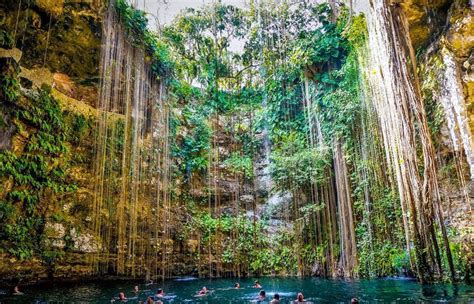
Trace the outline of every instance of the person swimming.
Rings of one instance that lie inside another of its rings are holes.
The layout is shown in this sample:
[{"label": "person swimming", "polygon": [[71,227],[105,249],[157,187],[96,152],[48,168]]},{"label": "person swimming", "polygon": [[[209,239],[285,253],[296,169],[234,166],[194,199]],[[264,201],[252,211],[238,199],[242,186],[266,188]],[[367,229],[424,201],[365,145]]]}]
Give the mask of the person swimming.
[{"label": "person swimming", "polygon": [[199,297],[200,296],[202,296],[207,294],[208,290],[205,286],[198,292]]},{"label": "person swimming", "polygon": [[[156,302],[152,297],[148,297],[145,303],[146,304],[162,304],[164,303],[160,300],[156,300]],[[142,303],[141,301],[140,303]]]},{"label": "person swimming", "polygon": [[163,298],[164,296],[164,292],[162,288],[158,288],[160,289],[157,289],[157,291],[155,295],[155,297],[159,298]]},{"label": "person swimming", "polygon": [[304,297],[302,293],[301,292],[297,294],[297,299],[293,302],[295,303],[299,303],[306,302],[304,299]]},{"label": "person swimming", "polygon": [[273,298],[270,302],[270,304],[280,304],[280,297],[278,293],[275,293]]},{"label": "person swimming", "polygon": [[260,290],[257,300],[260,301],[264,301],[266,297],[266,292],[264,290]]},{"label": "person swimming", "polygon": [[360,301],[356,298],[352,298],[351,300],[351,304],[358,304],[359,302]]},{"label": "person swimming", "polygon": [[135,293],[139,293],[140,289],[139,291],[139,286],[135,286],[133,292]]},{"label": "person swimming", "polygon": [[262,288],[262,287],[259,282],[258,280],[256,281],[255,282],[253,286],[253,288]]},{"label": "person swimming", "polygon": [[127,301],[127,297],[125,296],[124,292],[120,292],[119,295],[118,299],[121,301]]},{"label": "person swimming", "polygon": [[13,290],[12,294],[15,295],[23,295],[23,292],[21,292],[17,284],[13,289]]},{"label": "person swimming", "polygon": [[240,288],[240,284],[239,283],[235,283],[234,286],[235,289],[239,289]]},{"label": "person swimming", "polygon": [[155,304],[154,299],[153,301],[152,297],[148,297],[146,301],[146,304]]}]

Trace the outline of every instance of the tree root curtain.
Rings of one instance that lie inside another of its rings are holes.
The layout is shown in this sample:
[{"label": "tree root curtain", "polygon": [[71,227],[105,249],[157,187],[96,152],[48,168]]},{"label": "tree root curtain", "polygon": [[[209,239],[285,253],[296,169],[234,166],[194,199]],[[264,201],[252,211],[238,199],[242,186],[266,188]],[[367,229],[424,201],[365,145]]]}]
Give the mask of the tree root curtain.
[{"label": "tree root curtain", "polygon": [[97,154],[95,162],[96,186],[94,198],[93,220],[94,230],[101,243],[101,249],[91,260],[93,273],[98,274],[114,273],[120,275],[139,277],[166,276],[166,245],[168,240],[169,204],[169,140],[169,107],[166,101],[166,90],[162,80],[157,79],[145,57],[145,51],[131,45],[126,36],[126,32],[118,17],[112,1],[106,13],[103,29],[103,42],[101,56],[100,77],[101,81],[98,108],[100,112],[97,135]]}]

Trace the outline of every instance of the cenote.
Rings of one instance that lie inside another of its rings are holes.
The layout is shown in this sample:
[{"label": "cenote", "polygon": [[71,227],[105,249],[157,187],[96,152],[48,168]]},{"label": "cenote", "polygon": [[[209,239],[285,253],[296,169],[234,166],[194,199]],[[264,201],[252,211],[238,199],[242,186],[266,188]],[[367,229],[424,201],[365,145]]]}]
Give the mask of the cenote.
[{"label": "cenote", "polygon": [[[241,279],[242,290],[232,289],[237,278],[260,278],[268,299],[278,292],[285,304],[302,292],[309,302],[347,303],[354,297],[362,302],[471,302],[474,267],[473,217],[474,179],[474,0],[0,0],[0,291],[0,302],[106,303],[123,291],[131,303],[138,303],[161,286],[166,292],[165,303],[243,303],[255,300],[260,289],[251,289],[252,279]],[[194,296],[204,285],[211,291],[203,297]],[[144,286],[145,279],[164,284]],[[142,291],[135,296],[131,290],[137,284]]]},{"label": "cenote", "polygon": [[[136,281],[110,281],[91,283],[79,283],[67,285],[35,286],[24,288],[25,294],[20,296],[0,297],[0,303],[109,303],[112,299],[117,297],[119,292],[124,292],[129,299],[126,303],[136,303],[143,302],[159,288],[163,288],[165,292],[163,303],[255,303],[260,289],[253,288],[253,279],[202,279],[186,278],[184,279],[168,280],[161,284],[146,285]],[[290,303],[295,300],[298,292],[303,292],[307,303],[350,303],[352,298],[357,298],[363,303],[430,303],[434,302],[443,303],[471,303],[474,298],[474,287],[464,284],[437,284],[421,285],[414,280],[402,279],[357,280],[353,281],[310,278],[303,279],[293,278],[259,278],[260,282],[267,295],[267,300],[258,303],[268,303],[276,292],[281,296],[281,303]],[[206,296],[197,297],[196,293],[204,286],[208,288],[210,293]],[[133,288],[138,285],[141,291],[135,295]],[[240,282],[241,288],[237,290],[233,288],[236,282]]]}]

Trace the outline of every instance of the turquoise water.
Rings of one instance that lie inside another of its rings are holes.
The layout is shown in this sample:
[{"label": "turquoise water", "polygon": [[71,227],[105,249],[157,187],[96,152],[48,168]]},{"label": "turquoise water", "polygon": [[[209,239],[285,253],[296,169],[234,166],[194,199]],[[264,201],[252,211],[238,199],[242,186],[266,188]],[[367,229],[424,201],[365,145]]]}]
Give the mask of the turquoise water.
[{"label": "turquoise water", "polygon": [[[110,303],[112,298],[118,296],[118,292],[124,292],[129,299],[127,303],[141,303],[158,288],[163,288],[166,294],[163,303],[250,303],[255,302],[259,289],[252,288],[253,279],[218,279],[212,280],[204,279],[182,278],[184,279],[169,280],[159,284],[147,285],[134,281],[113,281],[36,286],[25,286],[20,289],[25,293],[20,296],[12,296],[0,295],[0,303]],[[423,286],[412,280],[396,279],[348,281],[311,278],[300,279],[296,278],[260,278],[260,282],[267,295],[268,301],[260,303],[268,303],[275,293],[279,293],[281,297],[281,303],[289,303],[296,298],[297,292],[302,292],[309,303],[350,303],[351,298],[356,297],[363,303],[474,303],[474,287],[466,284],[436,284]],[[205,285],[210,291],[209,295],[202,297],[196,297],[196,292]],[[232,288],[235,282],[240,282],[241,289],[237,290]],[[142,290],[137,294],[133,293],[133,289],[136,284]]]}]

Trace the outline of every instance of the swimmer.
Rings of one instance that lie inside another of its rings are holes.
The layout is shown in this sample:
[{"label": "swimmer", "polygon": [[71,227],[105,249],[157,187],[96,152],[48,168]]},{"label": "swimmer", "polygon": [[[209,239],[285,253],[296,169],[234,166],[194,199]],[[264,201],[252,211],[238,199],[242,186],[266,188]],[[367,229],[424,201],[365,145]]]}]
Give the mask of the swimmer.
[{"label": "swimmer", "polygon": [[264,301],[266,297],[266,292],[264,290],[260,290],[259,295],[257,299],[259,301]]},{"label": "swimmer", "polygon": [[301,292],[297,294],[297,299],[293,302],[295,303],[299,303],[306,302],[304,299],[304,297],[302,293]]},{"label": "swimmer", "polygon": [[206,295],[208,291],[206,287],[203,287],[198,293],[198,295],[203,296],[201,295]]},{"label": "swimmer", "polygon": [[358,304],[359,302],[360,301],[356,298],[352,298],[351,300],[351,304]]},{"label": "swimmer", "polygon": [[16,285],[13,289],[13,295],[23,295],[23,292],[20,291],[18,286]]},{"label": "swimmer", "polygon": [[135,293],[139,293],[139,286],[135,286],[133,292]]},{"label": "swimmer", "polygon": [[253,286],[253,288],[260,288],[258,289],[262,288],[262,287],[259,282],[258,280],[256,281],[255,282]]},{"label": "swimmer", "polygon": [[159,298],[163,298],[164,297],[164,293],[163,289],[159,288],[156,293],[155,296],[155,297]]},{"label": "swimmer", "polygon": [[148,297],[146,301],[146,304],[154,304],[155,303],[153,299],[150,297]]},{"label": "swimmer", "polygon": [[120,292],[119,295],[119,300],[122,301],[126,301],[127,299],[124,293],[122,292]]},{"label": "swimmer", "polygon": [[235,283],[234,286],[235,289],[239,289],[240,288],[240,284],[239,283]]},{"label": "swimmer", "polygon": [[270,304],[280,304],[280,297],[278,293],[275,293],[273,298],[270,302]]}]

